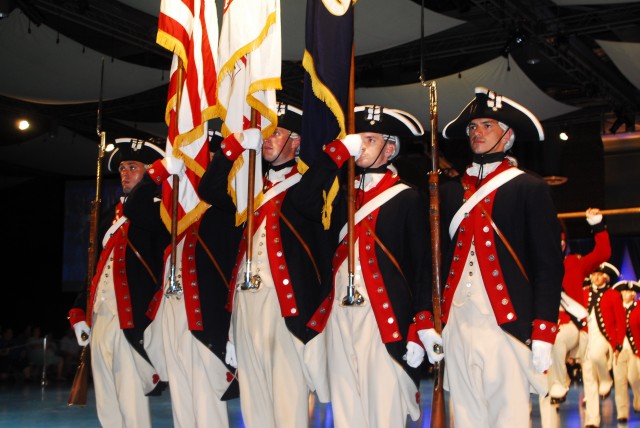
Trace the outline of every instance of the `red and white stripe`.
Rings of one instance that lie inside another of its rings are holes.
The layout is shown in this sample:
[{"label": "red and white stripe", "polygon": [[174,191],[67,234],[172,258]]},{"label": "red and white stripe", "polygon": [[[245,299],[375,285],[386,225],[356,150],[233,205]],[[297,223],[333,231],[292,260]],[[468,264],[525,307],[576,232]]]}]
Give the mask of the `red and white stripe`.
[{"label": "red and white stripe", "polygon": [[[196,191],[199,180],[204,173],[209,162],[209,156],[207,132],[207,121],[217,116],[217,109],[216,105],[218,28],[217,12],[214,0],[189,1],[185,0],[162,0],[156,42],[174,53],[165,116],[165,120],[169,128],[165,152],[185,161],[186,173],[180,178],[179,193],[178,233],[184,231],[206,208],[206,204],[200,201]],[[163,186],[162,197],[163,202],[162,215],[165,224],[170,225],[171,217],[171,203],[172,181],[170,177]],[[181,64],[182,70],[181,100],[177,100],[178,78],[178,68]]]}]

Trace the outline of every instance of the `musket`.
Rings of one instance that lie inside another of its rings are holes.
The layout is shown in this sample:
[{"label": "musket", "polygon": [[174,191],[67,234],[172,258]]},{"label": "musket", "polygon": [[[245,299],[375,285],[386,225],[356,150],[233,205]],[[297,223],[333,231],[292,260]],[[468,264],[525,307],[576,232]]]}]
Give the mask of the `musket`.
[{"label": "musket", "polygon": [[[640,207],[632,207],[628,208],[622,208],[616,209],[600,210],[600,214],[605,215],[618,215],[629,214],[640,213]],[[560,213],[556,216],[561,219],[580,218],[585,218],[585,214],[584,210],[579,212],[574,212]]]},{"label": "musket", "polygon": [[[436,81],[429,82],[430,104],[431,150],[432,169],[428,175],[429,189],[429,217],[431,237],[432,263],[432,299],[434,323],[434,328],[439,335],[442,331],[440,282],[441,284],[441,255],[440,222],[439,181],[439,168],[437,130],[437,96]],[[444,428],[446,424],[445,404],[443,386],[444,360],[434,363],[434,380],[432,398],[431,421],[431,428]]]},{"label": "musket", "polygon": [[[95,271],[97,261],[98,243],[98,236],[99,217],[101,209],[102,179],[102,167],[106,144],[106,133],[102,129],[102,110],[103,94],[104,72],[104,58],[102,58],[100,91],[97,114],[97,133],[100,138],[100,142],[98,152],[96,174],[96,184],[95,197],[91,204],[89,237],[87,278],[86,299],[86,317],[90,316],[89,312],[91,307],[90,294],[91,285]],[[78,365],[71,388],[68,403],[69,406],[78,405],[85,406],[87,401],[88,379],[90,368],[90,349],[88,344],[82,349]],[[87,340],[86,333],[83,333],[83,340]]]}]

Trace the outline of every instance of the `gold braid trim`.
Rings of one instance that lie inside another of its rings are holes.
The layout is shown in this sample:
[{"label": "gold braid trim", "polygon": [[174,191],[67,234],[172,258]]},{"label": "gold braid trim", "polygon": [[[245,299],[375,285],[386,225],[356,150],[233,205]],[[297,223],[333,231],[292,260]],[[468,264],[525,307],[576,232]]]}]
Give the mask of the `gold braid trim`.
[{"label": "gold braid trim", "polygon": [[319,100],[325,103],[336,119],[340,128],[340,133],[336,138],[342,138],[346,135],[345,126],[345,116],[341,106],[330,89],[321,81],[316,72],[312,55],[306,50],[305,51],[303,57],[303,68],[309,73],[311,80],[313,92]]},{"label": "gold braid trim", "polygon": [[[177,234],[179,235],[183,233],[189,226],[200,218],[204,212],[208,209],[210,205],[203,201],[200,201],[196,207],[188,213],[187,213],[180,219],[178,223]],[[160,204],[160,212],[161,218],[167,230],[171,231],[171,223],[172,219],[169,212],[164,204]]]},{"label": "gold braid trim", "polygon": [[323,196],[324,204],[322,212],[322,223],[325,230],[329,230],[331,222],[331,218],[333,206],[333,203],[338,193],[339,189],[338,179],[336,178],[330,189],[328,194],[323,189]]}]

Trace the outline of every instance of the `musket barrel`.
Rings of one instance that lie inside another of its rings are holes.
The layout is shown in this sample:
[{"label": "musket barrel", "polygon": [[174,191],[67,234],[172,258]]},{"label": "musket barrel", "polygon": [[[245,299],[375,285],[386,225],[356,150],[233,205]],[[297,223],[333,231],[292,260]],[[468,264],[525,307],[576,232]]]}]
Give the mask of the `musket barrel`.
[{"label": "musket barrel", "polygon": [[[432,296],[434,327],[439,334],[442,330],[441,309],[441,294],[440,290],[441,278],[441,251],[440,228],[439,169],[439,160],[437,132],[438,127],[437,96],[436,82],[432,80],[429,84],[430,108],[432,170],[429,174],[428,180],[429,186],[429,218],[431,237],[432,265]],[[444,428],[446,424],[446,419],[443,386],[444,368],[444,360],[434,364],[434,383],[432,395],[432,412],[430,424],[430,428]]]}]

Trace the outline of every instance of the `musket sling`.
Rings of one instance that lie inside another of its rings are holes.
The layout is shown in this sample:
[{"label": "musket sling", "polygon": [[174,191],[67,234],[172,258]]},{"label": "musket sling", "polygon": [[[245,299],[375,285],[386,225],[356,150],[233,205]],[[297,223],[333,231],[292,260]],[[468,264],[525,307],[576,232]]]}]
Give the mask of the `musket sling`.
[{"label": "musket sling", "polygon": [[203,249],[210,259],[211,260],[224,283],[227,289],[230,289],[229,283],[223,272],[216,259],[211,252],[204,242],[199,234],[196,234],[198,242],[200,243]]},{"label": "musket sling", "polygon": [[317,266],[314,258],[309,248],[303,239],[284,215],[280,209],[278,211],[279,216],[292,232],[298,240],[307,254],[312,263],[316,273],[319,282],[321,281],[321,277]]},{"label": "musket sling", "polygon": [[489,220],[494,230],[504,244],[516,263],[526,280],[529,281],[528,277],[517,255],[510,244],[506,238],[495,223],[489,213],[485,209],[483,205],[478,205],[482,211]]},{"label": "musket sling", "polygon": [[134,253],[142,264],[146,269],[151,277],[155,285],[158,285],[157,279],[148,265],[137,250],[133,244],[132,244],[123,228],[123,234],[127,242],[127,243],[131,248]]},{"label": "musket sling", "polygon": [[368,230],[374,238],[375,241],[380,247],[387,256],[392,263],[396,268],[406,282],[406,278],[403,271],[400,266],[398,262],[394,256],[382,242],[369,225],[367,224],[366,226]]}]

